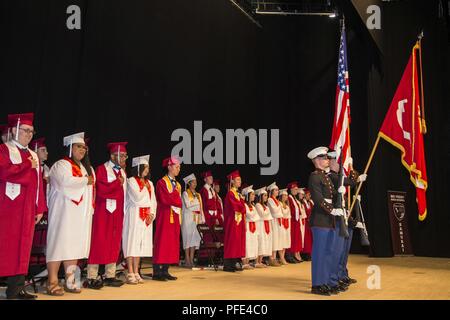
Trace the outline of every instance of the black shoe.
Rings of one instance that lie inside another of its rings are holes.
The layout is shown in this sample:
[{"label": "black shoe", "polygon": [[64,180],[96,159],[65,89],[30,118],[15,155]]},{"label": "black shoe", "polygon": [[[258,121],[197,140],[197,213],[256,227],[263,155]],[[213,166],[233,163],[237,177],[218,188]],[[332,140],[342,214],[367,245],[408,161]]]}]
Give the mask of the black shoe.
[{"label": "black shoe", "polygon": [[330,293],[331,294],[335,295],[340,293],[342,291],[338,290],[338,287],[336,286],[331,287],[327,285],[326,287],[327,287]]},{"label": "black shoe", "polygon": [[313,288],[312,286],[311,293],[314,294],[328,296],[332,295],[326,286],[314,286]]},{"label": "black shoe", "polygon": [[103,286],[103,282],[101,280],[95,279],[88,279],[84,284],[83,286],[86,288],[98,290],[102,288]]},{"label": "black shoe", "polygon": [[349,283],[344,280],[339,280],[338,283],[340,286],[347,288],[349,287]]},{"label": "black shoe", "polygon": [[224,266],[223,271],[228,272],[234,272],[237,270],[235,268],[229,267],[225,267]]},{"label": "black shoe", "polygon": [[286,261],[291,264],[296,264],[298,263],[297,260],[291,257],[287,258],[286,257]]},{"label": "black shoe", "polygon": [[29,293],[23,289],[16,294],[14,295],[7,296],[7,299],[26,300],[33,300],[37,298],[37,296]]},{"label": "black shoe", "polygon": [[168,280],[177,280],[177,277],[173,276],[169,274],[167,274],[163,276]]},{"label": "black shoe", "polygon": [[165,276],[159,275],[153,275],[152,278],[152,280],[159,281],[168,281],[168,280]]},{"label": "black shoe", "polygon": [[124,282],[118,279],[114,278],[106,278],[103,282],[103,283],[105,286],[116,287],[121,287],[124,283]]},{"label": "black shoe", "polygon": [[340,285],[336,285],[330,288],[333,289],[331,290],[338,292],[336,293],[343,292],[347,291],[347,287],[345,287]]},{"label": "black shoe", "polygon": [[345,279],[348,284],[353,284],[357,283],[357,280],[349,277],[345,278]]}]

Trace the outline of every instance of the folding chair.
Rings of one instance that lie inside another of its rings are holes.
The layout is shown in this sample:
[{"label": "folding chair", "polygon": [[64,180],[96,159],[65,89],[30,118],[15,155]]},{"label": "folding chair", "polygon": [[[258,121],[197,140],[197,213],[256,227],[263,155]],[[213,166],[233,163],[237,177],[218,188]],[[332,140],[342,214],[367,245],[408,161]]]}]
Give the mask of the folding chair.
[{"label": "folding chair", "polygon": [[224,227],[221,225],[214,225],[212,229],[214,237],[216,242],[220,243],[220,246],[217,252],[217,257],[220,265],[223,265],[224,247]]},{"label": "folding chair", "polygon": [[31,281],[31,284],[35,293],[38,293],[36,285],[38,283],[42,284],[47,280],[48,276],[36,276],[42,273],[47,268],[46,263],[46,243],[47,231],[48,227],[46,218],[42,218],[41,220],[35,227],[33,243],[31,251],[29,268],[27,277],[26,277],[28,281]]},{"label": "folding chair", "polygon": [[[209,263],[213,266],[215,271],[219,270],[218,269],[218,265],[216,261],[217,252],[219,251],[221,246],[220,242],[217,242],[214,233],[207,224],[198,224],[197,229],[200,235],[201,239],[199,249],[197,253],[197,257],[202,251],[207,251]],[[207,239],[209,234],[209,239],[214,239],[211,241],[205,240],[205,235]]]}]

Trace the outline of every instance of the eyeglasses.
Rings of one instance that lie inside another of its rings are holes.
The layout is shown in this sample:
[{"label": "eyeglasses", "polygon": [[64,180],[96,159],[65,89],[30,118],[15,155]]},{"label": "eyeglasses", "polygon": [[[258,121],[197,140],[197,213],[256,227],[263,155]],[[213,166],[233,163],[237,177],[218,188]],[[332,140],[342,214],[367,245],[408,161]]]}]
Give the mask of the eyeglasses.
[{"label": "eyeglasses", "polygon": [[128,159],[128,155],[124,155],[120,154],[120,158],[123,159]]},{"label": "eyeglasses", "polygon": [[20,128],[18,129],[21,130],[25,132],[27,134],[31,134],[35,135],[36,133],[36,131],[32,129],[28,129]]}]

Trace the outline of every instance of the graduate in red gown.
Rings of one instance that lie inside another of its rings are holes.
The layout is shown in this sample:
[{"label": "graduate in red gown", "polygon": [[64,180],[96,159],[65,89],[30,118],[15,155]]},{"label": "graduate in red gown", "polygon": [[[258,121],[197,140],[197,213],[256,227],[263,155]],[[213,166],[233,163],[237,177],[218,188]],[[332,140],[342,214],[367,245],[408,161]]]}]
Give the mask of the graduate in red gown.
[{"label": "graduate in red gown", "polygon": [[[207,171],[200,174],[203,178],[205,183],[203,187],[201,188],[200,193],[202,199],[203,207],[205,218],[205,222],[210,228],[214,225],[219,224],[218,215],[218,202],[217,195],[213,187],[213,177],[211,171]],[[207,239],[204,240],[207,241]]]},{"label": "graduate in red gown", "polygon": [[230,186],[229,190],[224,201],[224,266],[223,271],[230,272],[234,272],[242,269],[236,267],[236,264],[241,262],[241,260],[245,255],[245,213],[246,211],[244,198],[238,193],[238,190],[241,186],[241,179],[239,171],[235,170],[227,176]]},{"label": "graduate in red gown", "polygon": [[221,197],[220,196],[220,180],[216,179],[214,179],[213,183],[214,191],[216,192],[217,198],[217,202],[218,220],[218,224],[221,226],[223,226],[224,221],[223,210],[223,201]]},{"label": "graduate in red gown", "polygon": [[[48,193],[49,175],[50,168],[44,163],[48,158],[48,152],[47,147],[45,143],[45,138],[42,137],[37,139],[32,140],[30,144],[29,143],[29,148],[34,151],[37,155],[40,163],[41,174],[43,179],[43,185],[45,200],[47,204]],[[45,246],[47,241],[47,229],[43,229],[35,232],[32,247],[39,246]],[[39,224],[47,225],[47,219],[48,213],[44,211],[43,217],[40,221]],[[30,263],[33,264],[40,263],[40,257],[32,256],[30,259]],[[44,258],[42,262],[45,263],[45,259]]]},{"label": "graduate in red gown", "polygon": [[156,217],[156,228],[154,241],[153,264],[153,274],[152,279],[159,281],[176,280],[177,277],[170,275],[168,271],[170,264],[179,264],[180,242],[181,208],[182,208],[181,191],[181,185],[175,179],[178,175],[180,171],[180,162],[176,157],[172,156],[163,160],[162,166],[167,169],[167,174],[157,182],[156,189],[157,210]]},{"label": "graduate in red gown", "polygon": [[310,215],[311,215],[314,204],[313,200],[312,202],[310,191],[308,189],[304,189],[305,195],[303,201],[303,202],[305,209],[307,218],[305,220],[305,231],[303,249],[302,253],[304,261],[305,260],[311,260],[312,244],[313,240],[311,228],[309,222]]},{"label": "graduate in red gown", "polygon": [[[95,186],[96,194],[95,209],[93,219],[91,244],[88,262],[88,288],[95,289],[100,289],[103,285],[115,287],[120,287],[124,282],[116,278],[116,263],[119,257],[120,252],[124,215],[124,203],[126,191],[126,174],[124,169],[126,166],[126,160],[128,157],[126,148],[127,142],[116,142],[107,144],[110,154],[110,160],[96,168],[96,181]],[[106,279],[102,282],[97,279],[98,275],[98,269],[100,264],[105,265]]]},{"label": "graduate in red gown", "polygon": [[35,152],[29,149],[28,145],[32,139],[34,133],[33,120],[34,116],[31,112],[27,114],[20,114],[8,115],[8,125],[11,130],[11,138],[9,142],[0,145],[0,271],[0,277],[8,277],[6,295],[8,299],[33,299],[37,297],[28,293],[24,289],[25,276],[28,272],[29,263],[35,223],[38,223],[47,208],[45,201],[41,171],[38,158]]},{"label": "graduate in red gown", "polygon": [[288,262],[293,263],[297,263],[302,261],[301,258],[300,253],[303,247],[301,229],[301,205],[300,201],[296,197],[299,191],[298,183],[294,181],[294,182],[289,183],[287,187],[289,191],[289,195],[288,199],[291,212],[291,246],[288,251],[289,255]]}]

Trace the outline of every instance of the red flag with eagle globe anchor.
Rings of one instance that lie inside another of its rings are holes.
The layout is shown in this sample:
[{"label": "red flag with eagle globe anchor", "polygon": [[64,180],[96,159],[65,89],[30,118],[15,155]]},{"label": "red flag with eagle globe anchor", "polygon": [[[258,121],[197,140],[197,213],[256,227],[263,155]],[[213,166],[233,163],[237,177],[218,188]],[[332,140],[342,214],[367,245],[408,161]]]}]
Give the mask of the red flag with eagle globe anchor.
[{"label": "red flag with eagle globe anchor", "polygon": [[426,217],[427,211],[426,196],[427,184],[427,177],[423,136],[426,132],[425,122],[423,118],[423,108],[421,113],[420,103],[417,58],[420,54],[420,42],[417,42],[413,49],[407,65],[381,128],[379,132],[379,136],[401,150],[401,161],[404,166],[410,173],[410,179],[416,189],[416,198],[419,214],[419,220],[423,221]]}]

